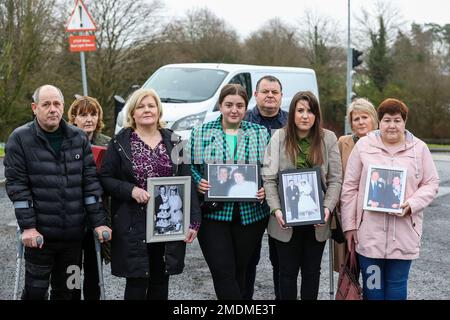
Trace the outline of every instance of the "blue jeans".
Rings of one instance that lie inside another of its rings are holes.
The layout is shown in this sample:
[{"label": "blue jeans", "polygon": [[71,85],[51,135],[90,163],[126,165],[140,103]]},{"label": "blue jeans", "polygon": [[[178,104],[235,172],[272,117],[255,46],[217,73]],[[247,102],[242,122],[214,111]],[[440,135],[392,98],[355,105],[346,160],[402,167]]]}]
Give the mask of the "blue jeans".
[{"label": "blue jeans", "polygon": [[363,296],[365,300],[407,300],[407,282],[412,260],[386,259],[376,259],[358,255],[363,279]]}]

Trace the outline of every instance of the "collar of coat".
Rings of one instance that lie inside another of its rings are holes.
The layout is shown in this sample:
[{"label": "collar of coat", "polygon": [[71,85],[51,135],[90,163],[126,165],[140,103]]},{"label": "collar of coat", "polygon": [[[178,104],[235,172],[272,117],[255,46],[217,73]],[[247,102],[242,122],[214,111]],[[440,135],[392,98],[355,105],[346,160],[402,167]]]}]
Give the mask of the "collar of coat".
[{"label": "collar of coat", "polygon": [[[221,113],[218,118],[210,123],[210,128],[213,129],[217,129],[225,133],[224,129],[223,131],[222,122],[223,116]],[[243,120],[242,120],[239,126],[239,132],[243,132],[244,135],[248,134],[249,130],[249,129],[253,128],[253,124],[250,122]]]},{"label": "collar of coat", "polygon": [[[173,148],[181,142],[181,136],[177,135],[175,132],[170,129],[164,128],[159,129],[161,134],[162,138],[164,144],[168,150],[167,150],[170,156]],[[128,127],[123,129],[114,137],[113,142],[118,144],[123,148],[125,153],[131,158],[131,147],[130,143],[125,142],[130,141],[131,133],[134,132],[132,128]]]},{"label": "collar of coat", "polygon": [[[276,116],[272,117],[265,117],[261,114],[259,109],[257,105],[255,105],[251,110],[247,111],[247,115],[246,115],[245,119],[250,122],[254,122],[259,123],[263,118],[267,119],[272,118],[276,118],[279,122],[283,124],[287,123],[288,113],[280,108],[279,111]],[[253,121],[256,119],[258,121]]]},{"label": "collar of coat", "polygon": [[[83,132],[83,136],[84,135],[84,131],[76,127],[68,125],[68,123],[63,119],[61,119],[59,126],[61,129],[64,137],[69,139],[79,134],[79,132]],[[46,139],[45,133],[44,131],[39,124],[36,118],[34,118],[33,123],[33,125],[35,129],[38,136],[44,139]]]},{"label": "collar of coat", "polygon": [[[384,149],[386,149],[381,141],[381,133],[380,129],[369,132],[367,135],[367,139],[369,139],[370,145],[377,148]],[[405,131],[405,139],[404,150],[408,149],[413,148],[418,141],[415,137],[410,131],[406,130]]]}]

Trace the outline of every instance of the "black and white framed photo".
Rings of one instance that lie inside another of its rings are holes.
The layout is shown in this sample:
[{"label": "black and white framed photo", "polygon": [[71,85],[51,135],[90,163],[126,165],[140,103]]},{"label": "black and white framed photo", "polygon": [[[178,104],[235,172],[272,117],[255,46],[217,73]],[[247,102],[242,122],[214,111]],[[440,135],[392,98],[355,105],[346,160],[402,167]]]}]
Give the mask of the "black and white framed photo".
[{"label": "black and white framed photo", "polygon": [[283,217],[286,226],[291,226],[317,224],[324,223],[323,194],[320,183],[320,168],[309,168],[305,169],[287,170],[279,172],[278,180],[279,182],[279,193],[281,202]]},{"label": "black and white framed photo", "polygon": [[148,179],[148,191],[150,195],[150,199],[147,206],[147,222],[146,235],[147,243],[152,242],[160,242],[184,240],[189,228],[190,220],[190,206],[191,180],[190,176],[178,176],[174,177],[157,177]]},{"label": "black and white framed photo", "polygon": [[260,187],[259,170],[259,164],[205,164],[205,170],[207,178],[211,186],[211,189],[205,193],[205,201],[258,201],[256,194]]},{"label": "black and white framed photo", "polygon": [[364,199],[364,210],[392,213],[400,216],[404,211],[399,206],[404,202],[405,192],[406,172],[406,168],[381,166],[375,165],[370,165],[368,169]]}]

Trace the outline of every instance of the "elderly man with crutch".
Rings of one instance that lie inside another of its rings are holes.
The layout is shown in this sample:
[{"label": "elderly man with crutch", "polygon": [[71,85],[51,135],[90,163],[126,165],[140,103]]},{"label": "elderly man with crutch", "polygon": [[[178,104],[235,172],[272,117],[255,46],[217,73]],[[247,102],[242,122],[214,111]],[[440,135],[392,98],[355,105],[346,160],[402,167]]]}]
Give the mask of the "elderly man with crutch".
[{"label": "elderly man with crutch", "polygon": [[[40,300],[45,299],[51,281],[50,299],[58,299],[71,300],[72,292],[67,283],[69,275],[67,271],[69,267],[78,265],[82,237],[87,214],[91,225],[97,233],[99,241],[105,241],[102,234],[104,230],[111,234],[111,230],[106,225],[106,212],[101,201],[102,189],[98,180],[90,143],[85,133],[81,130],[66,123],[62,118],[64,110],[64,98],[59,88],[49,85],[40,86],[34,93],[31,107],[35,116],[34,120],[14,130],[7,142],[4,162],[5,166],[6,188],[9,197],[13,203],[18,224],[22,233],[21,238],[24,245],[25,269],[25,285],[22,298],[28,300]],[[39,246],[37,240],[40,236],[44,240]]]}]

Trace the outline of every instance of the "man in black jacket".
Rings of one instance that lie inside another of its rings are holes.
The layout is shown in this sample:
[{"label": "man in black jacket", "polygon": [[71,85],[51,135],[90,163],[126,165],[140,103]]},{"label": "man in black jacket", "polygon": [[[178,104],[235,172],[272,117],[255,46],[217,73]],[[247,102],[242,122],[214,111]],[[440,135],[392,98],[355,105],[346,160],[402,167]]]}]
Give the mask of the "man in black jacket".
[{"label": "man in black jacket", "polygon": [[[22,299],[44,299],[51,281],[51,299],[71,299],[73,286],[80,282],[70,283],[67,278],[71,275],[69,267],[78,265],[81,243],[85,227],[86,213],[91,224],[103,242],[102,231],[108,231],[111,235],[111,230],[106,226],[106,213],[101,202],[102,189],[98,180],[90,144],[86,135],[83,131],[67,124],[62,118],[64,110],[64,100],[60,89],[50,85],[45,85],[38,88],[33,95],[32,110],[35,116],[35,120],[16,129],[10,136],[6,145],[5,165],[6,189],[9,197],[13,203],[18,224],[22,232],[22,241],[25,247],[25,284]],[[37,246],[37,237],[43,237],[44,243]]]},{"label": "man in black jacket", "polygon": [[[279,79],[270,75],[266,75],[259,79],[256,85],[256,89],[254,94],[256,101],[256,106],[252,109],[248,110],[246,114],[245,120],[250,122],[259,124],[267,128],[270,134],[286,125],[288,118],[288,113],[281,109],[282,95],[282,85]],[[260,259],[261,244],[262,238],[258,246],[253,254],[246,273],[246,286],[244,290],[243,298],[249,300],[253,298],[255,278],[256,278],[256,269]],[[278,284],[279,278],[278,256],[276,250],[275,241],[272,237],[268,236],[269,250],[269,256],[273,269],[273,276],[275,299],[279,300]]]}]

